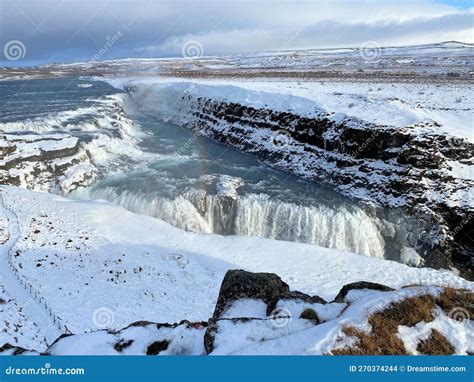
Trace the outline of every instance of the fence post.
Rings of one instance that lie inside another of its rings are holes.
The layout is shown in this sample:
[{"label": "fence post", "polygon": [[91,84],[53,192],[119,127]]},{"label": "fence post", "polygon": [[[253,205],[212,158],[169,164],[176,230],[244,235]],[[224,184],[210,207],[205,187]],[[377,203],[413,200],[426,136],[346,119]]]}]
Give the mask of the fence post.
[{"label": "fence post", "polygon": [[[53,323],[57,325],[59,331],[62,329],[62,320],[53,313],[51,308],[47,304],[45,299],[35,290],[31,284],[23,280],[17,268],[14,264],[13,259],[13,251],[15,246],[18,239],[21,235],[20,234],[16,241],[11,246],[8,251],[7,256],[7,261],[13,273],[21,285],[28,291],[31,296],[35,298],[40,305],[43,305],[49,315],[53,319]],[[7,210],[13,215],[16,215],[14,211],[4,205],[3,195],[4,194],[0,193],[0,205]],[[9,241],[11,238],[11,233],[9,233]],[[65,330],[67,333],[67,329],[65,326]]]}]

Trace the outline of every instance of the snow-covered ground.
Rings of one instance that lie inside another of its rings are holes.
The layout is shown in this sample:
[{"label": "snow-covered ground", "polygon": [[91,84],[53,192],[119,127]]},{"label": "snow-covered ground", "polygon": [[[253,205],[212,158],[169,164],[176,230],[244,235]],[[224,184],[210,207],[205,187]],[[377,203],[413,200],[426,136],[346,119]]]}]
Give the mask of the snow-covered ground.
[{"label": "snow-covered ground", "polygon": [[[398,288],[408,285],[426,285],[390,292],[352,292],[344,302],[301,304],[294,301],[279,301],[279,308],[298,318],[304,308],[312,308],[322,322],[320,326],[303,319],[295,319],[292,326],[269,326],[264,304],[257,301],[237,301],[225,313],[216,338],[214,354],[319,354],[329,352],[337,341],[352,343],[340,333],[345,324],[367,331],[367,315],[395,300],[425,293],[436,294],[441,286],[474,290],[474,284],[450,271],[411,267],[378,257],[369,257],[313,245],[242,236],[224,236],[185,232],[155,218],[138,215],[105,201],[75,201],[4,185],[0,187],[0,347],[5,343],[43,352],[62,331],[79,335],[66,338],[48,350],[55,354],[75,353],[143,354],[153,340],[160,341],[172,332],[175,339],[164,351],[170,354],[203,354],[203,326],[182,324],[172,328],[144,325],[110,333],[98,329],[119,330],[138,320],[166,323],[206,321],[212,316],[224,274],[230,269],[277,273],[292,289],[332,300],[345,284],[364,280]],[[124,106],[138,106],[142,112],[183,123],[192,120],[195,110],[187,106],[182,97],[204,98],[306,117],[323,117],[336,124],[344,120],[352,127],[373,125],[411,131],[414,137],[425,133],[449,134],[454,151],[474,140],[473,117],[474,93],[468,69],[472,64],[473,48],[467,44],[450,43],[419,47],[376,49],[376,58],[367,60],[359,49],[321,50],[264,53],[196,59],[134,60],[47,66],[30,70],[2,70],[1,78],[16,79],[83,74],[106,80],[118,88],[134,89],[133,94],[107,95],[94,105],[0,124],[0,173],[4,183],[37,190],[67,193],[79,185],[88,185],[96,174],[130,167],[150,157],[138,145],[142,131],[122,112]],[[437,310],[433,322],[398,328],[407,350],[416,355],[417,345],[435,329],[452,338],[456,353],[472,352],[472,325],[461,326],[444,312]],[[473,158],[445,161],[441,170],[458,187],[445,198],[449,206],[474,208]],[[399,163],[368,160],[372,173],[363,178],[379,183],[379,173],[395,179],[403,168]],[[266,148],[279,147],[271,130],[252,136]],[[403,80],[382,76],[371,82],[370,70],[409,76]],[[403,250],[411,265],[421,265],[421,259],[411,247]],[[430,190],[439,184],[426,180],[434,202],[446,189]],[[363,198],[367,190],[346,185],[352,197]],[[407,194],[383,197],[401,206]],[[232,317],[250,316],[258,320],[234,323]],[[237,185],[230,191],[221,184],[221,192],[235,197]],[[83,91],[94,87],[94,82],[78,84]],[[112,344],[117,341],[126,351],[118,351]],[[328,169],[338,161],[322,162]],[[290,137],[280,132],[284,145]],[[89,137],[84,141],[77,137],[78,132]],[[307,155],[300,145],[295,151]],[[184,106],[176,114],[176,105]],[[341,78],[328,72],[335,70]],[[283,67],[287,77],[280,75]]]},{"label": "snow-covered ground", "polygon": [[[255,310],[248,315],[242,315],[244,309],[240,308],[239,314],[233,317],[255,317],[255,320],[218,320],[218,331],[215,337],[213,355],[264,355],[268,354],[281,355],[312,355],[329,354],[332,350],[357,343],[356,338],[344,335],[342,328],[351,327],[369,333],[373,329],[367,321],[367,316],[383,310],[392,304],[411,297],[422,296],[428,294],[437,296],[440,292],[439,288],[427,287],[410,287],[392,292],[382,292],[370,290],[352,291],[345,299],[346,303],[315,304],[301,303],[297,304],[281,302],[278,307],[280,311],[279,316],[269,319],[265,314],[259,315]],[[472,328],[473,321],[458,322],[438,308],[434,313],[435,319],[428,323],[423,321],[413,327],[399,326],[399,334],[409,354],[418,354],[417,345],[429,337],[432,329],[438,330],[454,344],[455,354],[466,354],[474,349],[472,344],[474,332]],[[300,316],[304,309],[312,309],[320,320],[318,325]]]},{"label": "snow-covered ground", "polygon": [[[441,351],[445,354],[467,355],[473,352],[474,321],[469,319],[469,310],[458,307],[447,311],[439,299],[446,291],[439,287],[412,286],[392,291],[383,291],[367,288],[350,290],[339,302],[313,303],[299,299],[280,299],[275,310],[269,315],[267,311],[267,304],[258,299],[239,298],[229,303],[220,316],[211,322],[191,322],[186,320],[173,324],[139,321],[117,331],[99,330],[84,334],[69,335],[58,340],[46,350],[46,354],[59,355],[205,355],[298,355],[309,354],[314,355],[329,354],[356,346],[367,353],[366,345],[359,343],[359,336],[370,335],[383,336],[372,340],[380,343],[377,353],[408,354],[426,354],[425,341],[435,341],[431,346],[431,351]],[[405,317],[399,304],[415,304],[423,300],[432,307],[425,311],[415,311],[412,318]],[[392,309],[392,318],[389,312],[384,333],[374,332],[380,329],[369,322],[373,317],[382,315]],[[347,334],[348,327],[354,335]],[[5,352],[14,352],[15,348]],[[467,291],[457,291],[462,294]]]},{"label": "snow-covered ground", "polygon": [[[111,78],[105,79],[112,85],[119,88],[144,85],[153,86],[159,92],[159,86],[170,94],[173,87],[179,91],[218,100],[224,100],[258,108],[267,108],[277,111],[288,111],[302,115],[311,116],[320,113],[336,113],[333,118],[342,118],[342,115],[381,125],[404,127],[412,127],[420,131],[430,131],[436,133],[447,133],[474,142],[474,108],[474,90],[471,84],[429,83],[394,83],[390,82],[380,83],[323,80],[319,81],[293,81],[289,79],[254,79],[250,80],[232,79],[175,78],[171,77]],[[148,100],[153,99],[150,89],[144,97]],[[162,106],[156,103],[152,105],[159,111]]]},{"label": "snow-covered ground", "polygon": [[[75,333],[105,328],[119,329],[139,320],[158,322],[178,322],[184,319],[195,321],[207,320],[212,314],[222,278],[227,270],[243,268],[250,271],[278,273],[291,288],[332,300],[344,284],[362,280],[382,283],[394,287],[412,284],[448,286],[472,289],[473,284],[447,271],[438,271],[426,268],[412,268],[395,262],[322,248],[316,246],[250,237],[224,237],[216,235],[187,233],[154,218],[137,215],[106,202],[71,201],[58,196],[33,192],[13,187],[2,186],[1,191],[5,206],[13,211],[18,218],[21,234],[13,249],[13,263],[19,273],[46,302],[54,315],[61,318],[64,326]],[[44,343],[37,340],[33,334],[19,340],[9,336],[8,331],[2,335],[13,344],[19,343],[28,348],[44,351]],[[36,318],[28,317],[23,324],[32,325]]]},{"label": "snow-covered ground", "polygon": [[396,72],[400,79],[412,80],[420,77],[435,80],[439,78],[468,79],[472,69],[473,45],[454,41],[414,46],[383,47],[378,44],[358,47],[333,49],[282,50],[263,52],[254,52],[225,56],[184,57],[151,59],[132,58],[108,61],[95,61],[60,64],[53,63],[33,68],[0,68],[0,79],[24,79],[67,76],[80,74],[87,75],[109,75],[128,76],[167,75],[177,72],[184,75],[203,74],[213,75],[217,74],[233,75],[265,73],[272,76],[323,77],[327,76],[335,78],[354,76],[371,80],[375,77],[385,77],[390,80]]},{"label": "snow-covered ground", "polygon": [[[275,121],[262,119],[259,123],[266,123],[265,128],[258,128],[239,120],[238,110],[233,123],[211,114],[217,110],[203,110],[206,106],[205,102],[221,102],[230,105],[240,105],[271,112],[288,112],[293,115],[323,120],[336,126],[325,131],[323,138],[328,141],[341,139],[339,129],[346,126],[352,129],[372,129],[376,135],[385,130],[395,134],[399,128],[400,135],[409,135],[421,142],[430,137],[445,137],[444,151],[462,150],[468,143],[474,143],[473,114],[474,92],[470,84],[400,83],[370,83],[318,81],[266,81],[255,79],[250,81],[193,79],[165,78],[148,78],[108,78],[108,82],[114,86],[131,90],[130,100],[124,95],[125,100],[144,113],[185,126],[202,125],[196,128],[200,133],[209,136],[220,134],[229,138],[219,140],[238,149],[243,149],[242,141],[249,139],[255,145],[250,152],[254,154],[260,151],[278,152],[287,159],[272,165],[310,179],[330,176],[321,174],[321,167],[328,169],[328,173],[337,172],[337,161],[351,161],[354,153],[343,151],[323,160],[321,166],[315,165],[326,155],[325,148],[310,146],[317,152],[313,155],[304,145],[293,145],[291,128],[282,123],[280,132],[274,130]],[[349,196],[374,201],[392,206],[406,206],[409,193],[397,193],[393,196],[370,194],[372,189],[391,182],[406,171],[399,159],[374,160],[370,158],[364,163],[371,168],[369,176],[358,170],[359,163],[341,170],[346,178],[357,175],[361,179],[356,187],[337,180],[339,190]],[[453,161],[437,164],[439,172],[436,177],[446,178],[455,177],[449,181],[445,180],[443,185],[432,185],[423,189],[417,197],[443,201],[452,206],[461,205],[474,209],[474,187],[470,180],[474,171],[473,157],[463,154],[463,162]],[[368,131],[361,141],[339,143],[344,144],[350,143],[356,157],[360,151],[375,145]],[[432,170],[423,168],[415,182],[419,185],[431,183]],[[410,156],[409,145],[396,144],[383,155],[396,156],[404,150]],[[312,174],[312,164],[319,170]],[[275,139],[282,139],[283,143],[275,144]],[[390,190],[384,190],[382,194],[392,194]],[[372,184],[360,186],[360,182]],[[437,146],[433,145],[432,150],[437,150]]]}]

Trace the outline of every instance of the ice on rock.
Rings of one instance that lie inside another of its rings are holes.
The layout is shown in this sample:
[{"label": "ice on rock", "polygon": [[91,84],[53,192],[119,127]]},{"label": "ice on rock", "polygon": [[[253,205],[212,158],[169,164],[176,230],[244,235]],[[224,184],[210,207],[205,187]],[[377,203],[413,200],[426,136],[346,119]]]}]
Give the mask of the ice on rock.
[{"label": "ice on rock", "polygon": [[414,248],[407,247],[403,247],[401,251],[400,260],[402,263],[410,266],[417,267],[422,266],[424,262],[423,258],[418,254]]}]

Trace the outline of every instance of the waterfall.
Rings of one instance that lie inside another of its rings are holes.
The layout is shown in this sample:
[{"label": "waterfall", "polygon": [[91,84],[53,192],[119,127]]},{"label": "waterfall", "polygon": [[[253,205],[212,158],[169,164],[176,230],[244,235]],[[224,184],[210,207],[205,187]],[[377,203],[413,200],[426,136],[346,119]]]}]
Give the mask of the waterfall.
[{"label": "waterfall", "polygon": [[264,194],[248,194],[232,198],[210,195],[203,191],[194,189],[172,199],[154,195],[124,191],[117,191],[114,187],[94,188],[78,190],[71,197],[104,199],[122,206],[131,211],[159,218],[177,227],[188,231],[204,233],[214,233],[226,235],[246,235],[314,244],[324,247],[342,250],[375,257],[384,257],[385,243],[376,220],[357,207],[345,205],[334,207],[323,205],[306,206],[275,200]]}]

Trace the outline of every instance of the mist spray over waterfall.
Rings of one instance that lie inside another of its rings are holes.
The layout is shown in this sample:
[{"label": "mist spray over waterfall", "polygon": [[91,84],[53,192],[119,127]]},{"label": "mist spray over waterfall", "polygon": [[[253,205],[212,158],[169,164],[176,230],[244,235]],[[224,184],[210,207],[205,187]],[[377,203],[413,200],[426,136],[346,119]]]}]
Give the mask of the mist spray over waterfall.
[{"label": "mist spray over waterfall", "polygon": [[111,188],[87,190],[81,195],[91,198],[108,200],[124,207],[131,211],[159,218],[177,227],[191,232],[257,236],[275,239],[307,243],[377,257],[384,257],[385,244],[375,220],[356,207],[344,206],[337,208],[322,205],[314,206],[305,206],[273,200],[266,194],[250,194],[233,198],[207,194],[201,190],[190,191],[173,199],[125,191],[120,193]]},{"label": "mist spray over waterfall", "polygon": [[134,92],[125,99],[125,111],[141,128],[148,137],[142,141],[142,147],[147,156],[156,155],[155,159],[146,163],[138,170],[120,174],[111,174],[91,187],[75,191],[71,196],[76,198],[103,199],[122,206],[131,211],[156,217],[186,231],[227,235],[247,235],[312,244],[375,257],[384,257],[385,241],[380,231],[380,220],[369,215],[358,205],[321,186],[278,171],[270,168],[251,156],[232,150],[193,133],[190,129],[166,121],[170,110],[180,105],[179,116],[186,116],[186,104],[177,101],[175,92],[167,92],[166,88],[160,93],[146,94],[146,105],[141,101],[140,92]]}]

